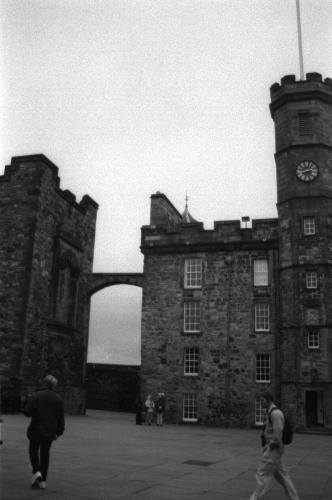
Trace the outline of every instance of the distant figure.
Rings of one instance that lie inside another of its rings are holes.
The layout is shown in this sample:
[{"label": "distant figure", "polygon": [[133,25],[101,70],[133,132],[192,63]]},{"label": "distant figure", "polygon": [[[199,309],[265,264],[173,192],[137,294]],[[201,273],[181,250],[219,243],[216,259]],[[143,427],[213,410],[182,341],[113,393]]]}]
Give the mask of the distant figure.
[{"label": "distant figure", "polygon": [[267,391],[264,395],[267,413],[265,417],[263,439],[262,438],[263,452],[262,457],[257,469],[256,476],[256,486],[255,490],[250,497],[250,500],[255,500],[262,499],[270,489],[273,477],[282,485],[287,498],[291,500],[300,500],[289,474],[287,471],[283,462],[284,447],[282,439],[282,435],[285,421],[283,413],[273,402],[273,395]]},{"label": "distant figure", "polygon": [[136,422],[136,425],[141,425],[142,421],[142,405],[141,398],[139,397],[137,397],[135,401]]},{"label": "distant figure", "polygon": [[32,488],[45,489],[49,463],[50,450],[53,440],[64,433],[64,408],[63,403],[60,397],[55,391],[57,384],[57,380],[53,375],[48,375],[44,378],[42,389],[31,396],[28,400],[23,410],[25,416],[32,418],[27,430],[27,436],[30,442],[29,447],[29,455],[32,467],[32,479],[31,484]]},{"label": "distant figure", "polygon": [[148,425],[151,425],[153,418],[154,410],[155,406],[153,400],[151,399],[151,395],[148,395],[146,401],[145,400],[146,415],[146,419],[145,423]]},{"label": "distant figure", "polygon": [[155,406],[156,410],[157,420],[157,426],[162,426],[163,424],[163,419],[165,407],[165,394],[161,392],[159,392],[157,398]]}]

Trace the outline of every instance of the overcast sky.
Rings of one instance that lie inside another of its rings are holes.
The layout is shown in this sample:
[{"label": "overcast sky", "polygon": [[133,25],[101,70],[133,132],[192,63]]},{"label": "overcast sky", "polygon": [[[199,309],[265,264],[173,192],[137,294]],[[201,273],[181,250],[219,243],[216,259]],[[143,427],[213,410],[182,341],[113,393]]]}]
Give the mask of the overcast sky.
[{"label": "overcast sky", "polygon": [[[269,87],[287,73],[299,76],[296,0],[0,0],[1,10],[1,138],[1,173],[13,156],[42,153],[58,166],[62,189],[70,189],[79,200],[86,192],[99,203],[95,251],[94,271],[99,272],[142,272],[143,259],[139,249],[141,226],[149,223],[150,195],[162,191],[181,213],[184,208],[186,192],[189,197],[189,208],[193,216],[210,229],[214,220],[237,219],[246,214],[253,218],[276,217],[276,186],[274,156],[274,130],[269,111]],[[140,289],[133,287],[111,287],[93,296],[88,360],[95,362],[135,364],[140,362]],[[332,0],[301,0],[304,72],[318,71],[325,77],[332,77]]]}]

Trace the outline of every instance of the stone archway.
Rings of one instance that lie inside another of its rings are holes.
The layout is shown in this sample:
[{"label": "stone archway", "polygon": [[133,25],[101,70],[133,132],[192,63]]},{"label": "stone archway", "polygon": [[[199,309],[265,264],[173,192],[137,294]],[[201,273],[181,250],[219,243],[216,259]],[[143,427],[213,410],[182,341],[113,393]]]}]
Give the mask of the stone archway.
[{"label": "stone archway", "polygon": [[90,296],[104,288],[115,285],[123,284],[136,286],[143,287],[143,281],[144,277],[143,273],[93,273],[86,279],[87,293]]},{"label": "stone archway", "polygon": [[[87,408],[120,411],[128,411],[133,412],[135,409],[135,402],[140,393],[140,367],[139,363],[123,365],[111,364],[115,361],[110,361],[111,365],[104,361],[95,361],[91,359],[87,362],[86,379],[86,402]],[[118,287],[115,285],[127,285],[143,288],[143,273],[93,273],[85,277],[86,296],[93,301],[98,292],[110,287]],[[104,345],[107,352],[107,341]]]}]

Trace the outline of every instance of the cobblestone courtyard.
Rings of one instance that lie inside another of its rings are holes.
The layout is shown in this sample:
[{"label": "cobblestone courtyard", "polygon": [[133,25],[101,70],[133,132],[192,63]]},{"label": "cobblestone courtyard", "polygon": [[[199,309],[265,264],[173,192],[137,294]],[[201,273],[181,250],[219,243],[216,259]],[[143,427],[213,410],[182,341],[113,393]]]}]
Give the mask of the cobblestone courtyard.
[{"label": "cobblestone courtyard", "polygon": [[[155,426],[135,426],[135,415],[127,414],[89,411],[86,416],[67,416],[65,435],[53,444],[48,482],[46,491],[30,489],[30,469],[27,451],[28,442],[25,435],[28,419],[21,415],[5,415],[2,430],[4,444],[0,446],[1,468],[1,500],[22,500],[42,497],[46,500],[114,500],[248,500],[254,485],[254,473],[260,456],[259,431],[175,425]],[[294,443],[286,448],[286,461],[302,500],[332,500],[332,436],[296,434]],[[275,484],[265,500],[282,500],[284,496],[280,486]]]}]

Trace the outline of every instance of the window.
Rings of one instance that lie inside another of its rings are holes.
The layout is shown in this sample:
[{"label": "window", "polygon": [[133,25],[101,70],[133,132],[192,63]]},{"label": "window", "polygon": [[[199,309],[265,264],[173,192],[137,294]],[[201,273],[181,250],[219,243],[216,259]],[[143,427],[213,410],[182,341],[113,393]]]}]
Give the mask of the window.
[{"label": "window", "polygon": [[311,114],[307,112],[303,113],[299,113],[298,117],[299,119],[299,135],[303,136],[306,135],[311,135],[313,132],[313,118]]},{"label": "window", "polygon": [[254,286],[267,286],[268,284],[268,263],[267,259],[255,259],[254,262]]},{"label": "window", "polygon": [[311,235],[315,234],[316,230],[315,225],[315,217],[308,216],[303,218],[303,233],[306,235]]},{"label": "window", "polygon": [[306,274],[306,287],[312,289],[316,289],[317,287],[317,272],[315,271],[307,271]]},{"label": "window", "polygon": [[75,324],[75,320],[77,296],[77,277],[70,267],[67,267],[63,269],[59,269],[58,274],[58,283],[55,308],[55,318],[56,320],[65,324],[73,326]]},{"label": "window", "polygon": [[202,284],[202,260],[197,258],[193,259],[185,259],[184,288],[201,288]]},{"label": "window", "polygon": [[184,350],[184,375],[188,375],[190,376],[194,375],[198,375],[199,369],[199,351],[198,347],[186,347]]},{"label": "window", "polygon": [[255,403],[255,425],[262,425],[264,422],[264,420],[266,412],[265,402],[262,398],[258,397],[260,398],[256,398]]},{"label": "window", "polygon": [[270,381],[270,355],[268,354],[257,354],[256,357],[256,382],[265,383],[269,383]]},{"label": "window", "polygon": [[201,314],[200,309],[200,302],[193,301],[191,302],[184,302],[184,332],[200,332],[200,318]]},{"label": "window", "polygon": [[184,394],[183,403],[183,420],[186,421],[197,421],[197,394],[195,393],[186,393]]},{"label": "window", "polygon": [[319,323],[319,309],[315,308],[305,308],[305,324],[308,325],[318,325]]},{"label": "window", "polygon": [[308,330],[307,335],[308,349],[318,349],[320,346],[320,340],[319,331],[317,330]]},{"label": "window", "polygon": [[52,294],[51,313],[53,318],[57,323],[67,327],[74,327],[76,323],[77,300],[80,271],[79,260],[79,256],[75,250],[66,247],[64,243],[57,240],[55,246],[55,259],[53,268],[52,287]]},{"label": "window", "polygon": [[255,304],[255,331],[269,331],[270,326],[269,325],[270,321],[269,320],[269,304],[267,303],[259,303]]}]

